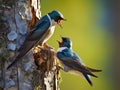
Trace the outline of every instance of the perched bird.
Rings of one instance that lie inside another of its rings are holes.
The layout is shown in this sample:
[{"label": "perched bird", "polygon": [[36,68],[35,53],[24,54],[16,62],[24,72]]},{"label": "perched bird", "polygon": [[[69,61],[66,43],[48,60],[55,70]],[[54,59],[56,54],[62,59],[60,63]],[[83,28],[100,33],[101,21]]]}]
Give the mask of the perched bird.
[{"label": "perched bird", "polygon": [[73,74],[81,75],[81,73],[91,86],[93,85],[91,79],[90,81],[90,76],[96,77],[96,78],[98,77],[91,72],[99,72],[102,70],[93,69],[88,67],[84,65],[80,58],[72,49],[72,40],[71,42],[70,38],[66,37],[61,37],[62,39],[61,43],[60,41],[58,41],[59,45],[59,47],[57,53],[57,57],[60,61],[64,68],[62,69],[66,72],[69,72]]},{"label": "perched bird", "polygon": [[53,35],[54,31],[55,25],[60,25],[58,26],[62,27],[61,25],[61,21],[63,20],[67,20],[65,19],[64,19],[63,14],[56,10],[53,11],[44,16],[35,24],[34,29],[33,31],[29,32],[26,38],[26,39],[23,44],[18,51],[19,51],[19,53],[17,57],[15,59],[7,68],[8,69],[12,66],[20,59],[25,55],[26,55],[27,52],[32,49],[35,45],[39,43],[40,46],[46,45],[45,42]]}]

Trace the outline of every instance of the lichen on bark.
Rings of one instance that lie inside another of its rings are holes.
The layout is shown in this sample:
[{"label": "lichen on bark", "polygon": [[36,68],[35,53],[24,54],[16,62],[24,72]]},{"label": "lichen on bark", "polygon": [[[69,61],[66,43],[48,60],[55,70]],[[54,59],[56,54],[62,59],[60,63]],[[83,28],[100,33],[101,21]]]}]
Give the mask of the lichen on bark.
[{"label": "lichen on bark", "polygon": [[[11,90],[58,90],[59,88],[58,84],[59,80],[58,73],[59,75],[59,70],[54,66],[57,64],[54,50],[48,50],[40,49],[39,47],[40,52],[38,52],[34,53],[34,58],[33,55],[32,50],[28,51],[30,52],[24,56],[17,64],[8,70],[6,68],[14,59],[16,56],[18,52],[17,51],[23,43],[25,39],[28,32],[32,30],[32,26],[39,20],[41,15],[40,10],[40,0],[0,0],[0,89]],[[36,58],[35,55],[39,55],[42,51],[42,55],[45,55],[46,58],[40,57]],[[34,61],[35,63],[37,59],[39,61],[38,66],[39,66],[37,70]],[[34,47],[33,51],[33,53],[35,49]],[[34,60],[35,58],[35,62]]]}]

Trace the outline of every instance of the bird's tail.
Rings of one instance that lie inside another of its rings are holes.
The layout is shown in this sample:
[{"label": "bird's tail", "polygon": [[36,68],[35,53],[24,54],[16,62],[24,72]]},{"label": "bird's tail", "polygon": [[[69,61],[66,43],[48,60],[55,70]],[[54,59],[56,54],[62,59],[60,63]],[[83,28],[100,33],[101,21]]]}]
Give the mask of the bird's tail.
[{"label": "bird's tail", "polygon": [[12,60],[14,61],[6,68],[8,69],[17,63],[17,61],[18,61],[24,56],[25,56],[30,49],[29,48],[25,48],[27,49],[21,51],[15,59],[16,60]]},{"label": "bird's tail", "polygon": [[25,42],[21,47],[19,50],[19,54],[15,59],[7,68],[8,69],[14,65],[15,63],[16,65],[16,62],[22,58],[22,57],[26,55],[29,50],[39,41],[37,40],[35,41],[30,41],[32,42],[29,41]]},{"label": "bird's tail", "polygon": [[101,72],[102,70],[95,69],[88,67],[86,68],[92,72]]},{"label": "bird's tail", "polygon": [[97,76],[92,73],[93,72],[101,72],[103,70],[99,70],[87,67],[87,69],[91,72],[89,73],[85,74],[87,73],[82,73],[85,78],[91,86],[93,85],[92,81],[90,79],[89,75],[94,77],[99,78]]},{"label": "bird's tail", "polygon": [[17,61],[19,61],[22,57],[26,55],[26,53],[31,49],[27,48],[22,50],[21,51],[18,55],[13,61],[7,68],[8,69],[17,63]]},{"label": "bird's tail", "polygon": [[86,79],[91,86],[93,86],[93,84],[91,80],[90,79],[89,75],[88,75],[84,73],[83,74],[84,78]]},{"label": "bird's tail", "polygon": [[14,61],[7,67],[7,69],[11,68],[14,64],[16,64],[19,58],[20,57],[16,57]]}]

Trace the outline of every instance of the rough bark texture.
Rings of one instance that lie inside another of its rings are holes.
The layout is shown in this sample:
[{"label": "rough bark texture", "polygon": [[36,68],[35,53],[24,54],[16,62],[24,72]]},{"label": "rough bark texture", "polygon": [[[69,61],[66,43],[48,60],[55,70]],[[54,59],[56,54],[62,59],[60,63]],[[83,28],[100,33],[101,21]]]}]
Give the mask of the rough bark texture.
[{"label": "rough bark texture", "polygon": [[[33,54],[35,59],[35,63],[37,67],[37,71],[38,70],[40,71],[38,72],[35,71],[34,76],[36,76],[33,80],[37,81],[36,80],[41,84],[36,85],[34,86],[38,86],[35,88],[37,88],[39,87],[40,89],[41,90],[59,90],[59,85],[58,87],[60,77],[59,76],[59,68],[56,67],[60,65],[57,64],[59,64],[57,58],[56,59],[56,54],[54,50],[52,49],[43,49],[38,46],[39,47],[35,47],[34,50],[34,54]],[[37,78],[36,77],[39,77],[39,79]],[[39,74],[36,74],[37,73]]]},{"label": "rough bark texture", "polygon": [[[32,50],[20,61],[15,66],[8,70],[6,70],[6,68],[12,61],[15,57],[18,49],[22,44],[24,41],[27,33],[31,30],[32,30],[32,27],[40,17],[40,1],[38,0],[0,0],[0,90],[58,90],[58,85],[57,87],[58,81],[58,72],[55,66],[57,64],[55,56],[54,51],[50,50],[48,50],[38,49],[39,52],[35,52],[34,50],[34,56],[33,58],[33,55]],[[35,59],[42,63],[38,64],[39,67],[37,71],[34,62],[34,57],[35,57]],[[39,58],[39,53],[46,55],[46,59],[44,60],[40,57]],[[38,56],[37,58],[36,56],[37,54]],[[45,61],[46,62],[43,62],[41,61]],[[49,60],[50,58],[50,62]]]}]

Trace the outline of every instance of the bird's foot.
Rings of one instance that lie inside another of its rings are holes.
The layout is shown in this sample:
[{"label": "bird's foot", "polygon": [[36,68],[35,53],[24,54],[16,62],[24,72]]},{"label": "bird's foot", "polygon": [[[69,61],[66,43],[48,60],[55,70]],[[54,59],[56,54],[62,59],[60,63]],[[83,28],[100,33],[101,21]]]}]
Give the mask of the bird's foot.
[{"label": "bird's foot", "polygon": [[61,66],[55,65],[57,70],[59,71],[60,69],[63,70],[64,70]]},{"label": "bird's foot", "polygon": [[54,49],[54,48],[50,46],[46,43],[44,43],[43,48],[48,50],[53,49]]}]

